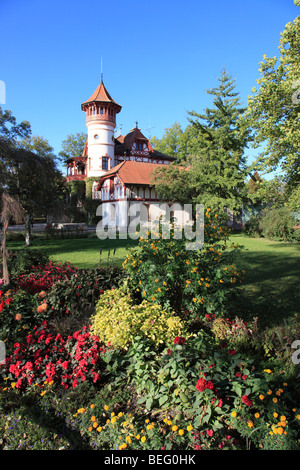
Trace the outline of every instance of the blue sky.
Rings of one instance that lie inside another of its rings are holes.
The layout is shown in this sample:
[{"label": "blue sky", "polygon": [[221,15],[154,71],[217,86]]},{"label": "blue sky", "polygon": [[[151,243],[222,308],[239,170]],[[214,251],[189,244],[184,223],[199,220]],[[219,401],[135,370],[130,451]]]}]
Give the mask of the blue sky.
[{"label": "blue sky", "polygon": [[185,128],[187,124],[187,110],[202,112],[204,108],[211,105],[211,97],[204,90],[215,87],[223,66],[234,78],[243,103],[247,104],[247,99],[259,76],[258,67],[263,55],[278,56],[278,46],[281,33],[288,22],[292,22],[300,12],[292,0],[189,0],[115,1],[95,0],[84,1],[72,0],[0,0],[1,53],[0,60],[0,79],[6,83],[6,102],[1,107],[11,110],[18,122],[28,120],[32,127],[32,134],[45,137],[57,154],[61,149],[61,142],[68,134],[85,131],[85,117],[80,105],[93,93],[100,81],[101,67],[101,56],[103,60],[104,83],[114,99],[122,105],[122,111],[117,117],[116,135],[129,132],[136,122],[146,136],[161,138],[165,129],[178,122]]}]

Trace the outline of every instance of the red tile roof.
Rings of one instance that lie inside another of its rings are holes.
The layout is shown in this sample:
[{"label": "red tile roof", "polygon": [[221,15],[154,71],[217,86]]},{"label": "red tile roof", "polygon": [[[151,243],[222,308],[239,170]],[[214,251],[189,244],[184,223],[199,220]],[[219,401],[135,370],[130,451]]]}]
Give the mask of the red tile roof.
[{"label": "red tile roof", "polygon": [[121,105],[118,104],[111,96],[108,92],[102,81],[101,82],[92,95],[88,100],[83,103],[82,103],[81,107],[91,102],[99,102],[112,103],[119,107],[121,110]]},{"label": "red tile roof", "polygon": [[161,168],[167,166],[163,164],[158,164],[142,162],[130,161],[124,161],[105,174],[101,179],[99,183],[98,188],[100,188],[104,180],[112,176],[118,175],[122,182],[126,185],[132,184],[135,185],[155,185],[153,171],[157,168]]}]

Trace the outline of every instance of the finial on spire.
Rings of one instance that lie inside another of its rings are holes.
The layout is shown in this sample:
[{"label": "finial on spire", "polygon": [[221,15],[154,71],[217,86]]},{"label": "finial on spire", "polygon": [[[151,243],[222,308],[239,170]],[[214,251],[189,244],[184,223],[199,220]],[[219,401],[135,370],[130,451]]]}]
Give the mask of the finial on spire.
[{"label": "finial on spire", "polygon": [[103,60],[101,56],[101,84],[103,84]]},{"label": "finial on spire", "polygon": [[138,121],[136,121],[136,128],[138,128]]}]

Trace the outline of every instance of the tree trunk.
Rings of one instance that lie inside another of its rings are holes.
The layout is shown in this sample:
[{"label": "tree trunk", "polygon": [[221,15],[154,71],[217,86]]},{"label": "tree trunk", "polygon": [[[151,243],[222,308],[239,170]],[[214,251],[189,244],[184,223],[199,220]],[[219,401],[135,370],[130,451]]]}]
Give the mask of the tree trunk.
[{"label": "tree trunk", "polygon": [[4,284],[7,285],[10,283],[7,261],[8,255],[6,244],[6,238],[8,226],[8,221],[4,221],[3,226],[3,231],[2,246],[1,248],[3,256],[3,272]]},{"label": "tree trunk", "polygon": [[31,219],[29,214],[27,212],[25,220],[25,242],[26,246],[30,246],[31,244]]}]

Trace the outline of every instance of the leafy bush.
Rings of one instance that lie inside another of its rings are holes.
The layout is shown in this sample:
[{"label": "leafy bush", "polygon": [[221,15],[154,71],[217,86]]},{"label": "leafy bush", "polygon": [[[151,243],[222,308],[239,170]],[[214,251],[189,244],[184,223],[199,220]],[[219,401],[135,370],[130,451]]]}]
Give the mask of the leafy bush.
[{"label": "leafy bush", "polygon": [[91,331],[98,336],[106,345],[109,341],[113,346],[123,348],[127,347],[130,342],[138,333],[151,339],[157,345],[173,337],[181,334],[185,328],[183,323],[179,317],[172,315],[157,304],[152,304],[145,300],[136,306],[130,296],[126,291],[123,285],[121,288],[109,290],[104,292],[97,303],[95,315],[91,318]]},{"label": "leafy bush", "polygon": [[115,267],[106,267],[108,268],[84,269],[78,269],[68,278],[59,282],[55,282],[49,290],[47,296],[47,300],[54,311],[56,315],[66,315],[64,314],[79,316],[84,312],[86,317],[93,314],[95,304],[99,297],[106,289],[118,287],[124,277],[124,273],[122,269]]},{"label": "leafy bush", "polygon": [[48,308],[40,296],[37,294],[33,296],[22,290],[13,290],[11,289],[4,293],[0,289],[0,339],[6,342],[6,347],[8,354],[15,342],[24,340],[29,330],[42,321],[48,318],[49,314]]},{"label": "leafy bush", "polygon": [[44,251],[36,249],[24,248],[12,254],[9,258],[9,271],[12,277],[16,277],[21,274],[25,274],[31,272],[33,266],[40,266],[42,269],[49,261],[49,257]]},{"label": "leafy bush", "polygon": [[171,230],[170,239],[163,238],[161,230],[157,234],[157,239],[140,238],[138,248],[131,249],[123,265],[129,276],[129,286],[137,297],[153,302],[158,302],[165,308],[170,308],[185,318],[193,318],[202,317],[207,313],[215,312],[221,314],[226,312],[226,302],[235,285],[241,281],[244,272],[240,272],[234,264],[235,256],[241,248],[237,245],[226,246],[230,230],[218,221],[218,214],[212,215],[208,208],[205,215],[205,243],[203,248],[199,250],[186,250],[186,238],[177,239],[173,229]]},{"label": "leafy bush", "polygon": [[260,237],[262,233],[262,229],[260,226],[261,215],[259,214],[254,214],[256,215],[252,215],[249,220],[245,223],[244,230],[249,236],[256,237]]},{"label": "leafy bush", "polygon": [[292,239],[294,230],[292,229],[296,223],[295,218],[288,207],[280,207],[278,208],[269,208],[265,210],[261,218],[260,223],[260,228],[264,237],[279,240],[289,241]]}]

